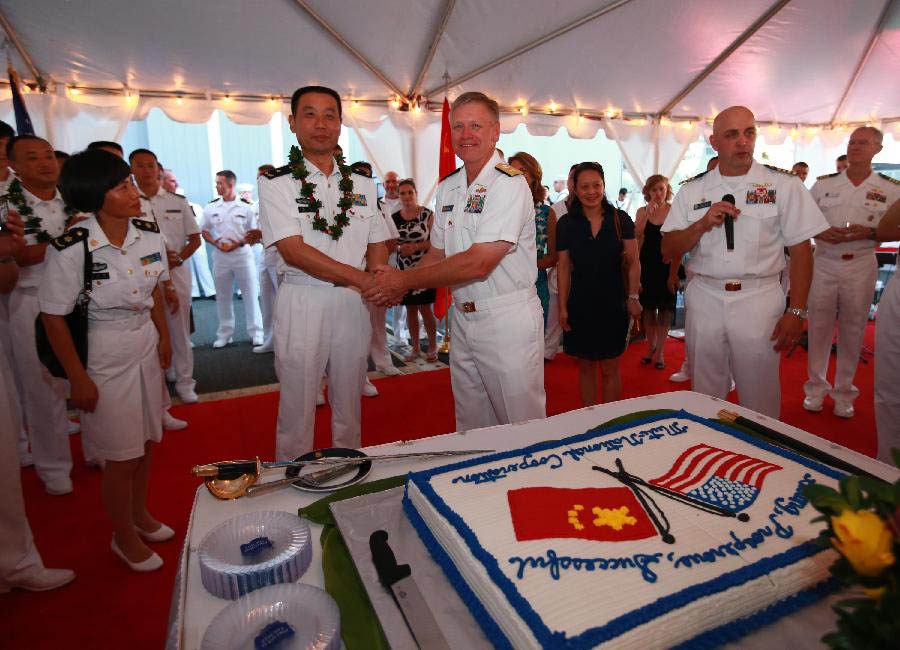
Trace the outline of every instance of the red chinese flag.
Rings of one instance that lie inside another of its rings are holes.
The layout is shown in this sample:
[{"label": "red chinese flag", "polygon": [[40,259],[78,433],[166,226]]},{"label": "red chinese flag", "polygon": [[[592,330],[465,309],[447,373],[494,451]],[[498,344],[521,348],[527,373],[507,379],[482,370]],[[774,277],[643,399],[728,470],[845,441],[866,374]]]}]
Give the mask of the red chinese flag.
[{"label": "red chinese flag", "polygon": [[[451,140],[451,131],[449,118],[450,104],[445,96],[442,111],[442,121],[439,158],[439,177],[441,181],[456,168],[456,160]],[[443,319],[452,301],[450,288],[438,288],[433,310],[435,315],[439,319]]]},{"label": "red chinese flag", "polygon": [[511,516],[517,540],[522,541],[555,538],[578,538],[599,541],[623,541],[649,538],[657,535],[656,529],[630,489],[626,487],[572,489],[536,487],[512,490],[507,493]]}]

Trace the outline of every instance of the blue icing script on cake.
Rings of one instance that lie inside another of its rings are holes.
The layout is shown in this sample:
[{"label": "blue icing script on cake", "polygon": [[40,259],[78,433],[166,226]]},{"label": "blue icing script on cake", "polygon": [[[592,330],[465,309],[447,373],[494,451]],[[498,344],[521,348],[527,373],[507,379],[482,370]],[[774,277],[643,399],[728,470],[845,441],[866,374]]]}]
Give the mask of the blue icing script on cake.
[{"label": "blue icing script on cake", "polygon": [[815,482],[835,486],[843,474],[821,464],[748,435],[731,427],[682,411],[592,430],[577,436],[472,459],[409,475],[402,506],[415,529],[492,643],[499,648],[624,648],[711,647],[728,642],[817,600],[837,587],[827,571],[835,552],[813,543],[823,524],[809,521],[817,515],[803,495],[803,487]]}]

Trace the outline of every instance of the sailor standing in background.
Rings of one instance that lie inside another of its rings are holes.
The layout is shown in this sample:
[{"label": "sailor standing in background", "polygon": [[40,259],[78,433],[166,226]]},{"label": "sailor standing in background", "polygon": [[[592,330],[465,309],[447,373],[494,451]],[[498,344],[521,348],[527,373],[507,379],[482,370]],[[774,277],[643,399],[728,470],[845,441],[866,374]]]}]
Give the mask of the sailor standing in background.
[{"label": "sailor standing in background", "polygon": [[168,290],[164,290],[164,297],[167,303],[166,315],[172,349],[176,392],[184,403],[194,403],[198,399],[194,389],[196,383],[193,377],[194,361],[190,341],[191,279],[190,270],[186,263],[201,244],[200,230],[195,221],[192,209],[184,197],[162,189],[158,179],[159,165],[154,152],[144,149],[136,149],[129,156],[132,172],[140,190],[142,218],[157,224],[165,241],[168,259],[169,273],[172,283],[163,286],[173,286],[177,299],[177,310],[173,313],[168,303],[172,302]]},{"label": "sailor standing in background", "polygon": [[[759,165],[753,158],[757,131],[753,112],[737,105],[722,112],[716,117],[710,142],[719,155],[719,166],[688,181],[677,195],[663,226],[662,257],[675,263],[690,250],[687,272],[694,275],[686,290],[686,337],[694,390],[722,399],[730,392],[729,367],[733,373],[741,405],[774,418],[779,418],[781,398],[779,375],[780,351],[796,345],[803,330],[807,294],[812,273],[812,257],[809,239],[828,227],[824,218],[800,180],[788,172]],[[779,275],[784,266],[784,247],[791,249],[791,304],[787,312]],[[733,218],[733,250],[727,246],[725,217]],[[735,203],[722,200],[729,194]]]},{"label": "sailor standing in background", "polygon": [[[845,418],[854,417],[854,401],[860,392],[853,384],[858,364],[870,307],[873,300],[878,267],[875,252],[878,240],[876,229],[887,208],[900,198],[900,181],[873,172],[871,161],[882,149],[882,132],[873,127],[859,127],[850,136],[847,152],[848,169],[820,177],[810,191],[831,226],[816,237],[815,264],[809,299],[808,360],[808,380],[804,385],[804,409],[815,412],[822,411],[824,396],[829,393],[834,400],[834,415]],[[826,378],[836,322],[838,334],[834,387],[830,385]]]},{"label": "sailor standing in background", "polygon": [[[891,448],[900,448],[900,276],[895,272],[884,291],[879,302],[876,322],[875,345],[875,374],[874,397],[878,446],[877,451],[877,459],[888,464],[893,464]],[[900,241],[900,201],[896,201],[881,219],[877,229],[877,239],[881,241]]]},{"label": "sailor standing in background", "polygon": [[[274,324],[275,302],[280,281],[280,276],[278,272],[278,253],[276,247],[271,246],[263,249],[262,254],[257,261],[257,269],[260,285],[260,306],[264,336],[262,345],[254,347],[252,351],[258,354],[273,352],[274,348],[273,338]],[[272,164],[266,164],[258,167],[257,184],[266,173],[275,169]],[[257,201],[256,206],[257,218],[259,214],[259,204]]]},{"label": "sailor standing in background", "polygon": [[203,238],[216,248],[213,257],[217,307],[219,321],[214,348],[221,348],[231,343],[235,324],[232,283],[237,282],[243,298],[247,332],[254,346],[261,346],[264,342],[258,298],[259,285],[255,262],[251,246],[258,241],[251,231],[257,230],[256,216],[250,203],[237,197],[235,191],[236,176],[231,170],[217,172],[215,181],[218,198],[210,202],[204,209],[204,218],[201,226]]}]

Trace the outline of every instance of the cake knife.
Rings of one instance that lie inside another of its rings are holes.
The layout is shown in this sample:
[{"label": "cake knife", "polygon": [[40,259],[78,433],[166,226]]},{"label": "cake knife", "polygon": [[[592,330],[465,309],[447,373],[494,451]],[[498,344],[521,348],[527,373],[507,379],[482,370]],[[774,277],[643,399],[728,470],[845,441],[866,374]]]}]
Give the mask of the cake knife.
[{"label": "cake knife", "polygon": [[370,535],[370,547],[374,563],[380,582],[391,590],[409,628],[421,650],[449,650],[449,647],[433,615],[411,575],[411,569],[408,564],[398,565],[394,554],[388,543],[388,533],[383,530],[377,530]]}]

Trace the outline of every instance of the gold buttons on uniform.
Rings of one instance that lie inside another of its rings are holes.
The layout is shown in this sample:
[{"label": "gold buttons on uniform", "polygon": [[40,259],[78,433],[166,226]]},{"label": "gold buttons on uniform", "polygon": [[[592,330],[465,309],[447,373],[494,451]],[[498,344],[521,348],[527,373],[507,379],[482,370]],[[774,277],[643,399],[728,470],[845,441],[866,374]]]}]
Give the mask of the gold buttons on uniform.
[{"label": "gold buttons on uniform", "polygon": [[120,252],[122,255],[126,255],[127,254],[125,250],[120,250]]},{"label": "gold buttons on uniform", "polygon": [[133,269],[129,268],[128,271],[128,273],[129,275],[133,274]]},{"label": "gold buttons on uniform", "polygon": [[137,294],[139,292],[136,289],[132,291],[133,294]]}]

